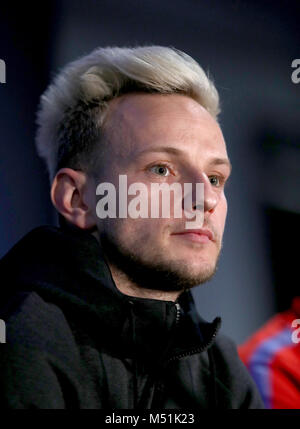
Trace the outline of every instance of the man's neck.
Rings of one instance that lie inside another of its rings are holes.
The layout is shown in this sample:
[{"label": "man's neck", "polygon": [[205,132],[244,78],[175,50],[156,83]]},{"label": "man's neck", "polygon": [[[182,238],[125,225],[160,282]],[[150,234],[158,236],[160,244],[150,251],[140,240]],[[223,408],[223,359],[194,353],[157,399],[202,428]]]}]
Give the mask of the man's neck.
[{"label": "man's neck", "polygon": [[[171,301],[175,302],[179,296],[183,291],[161,291],[159,290],[142,288],[136,284],[131,281],[126,274],[117,267],[107,260],[106,261],[110,270],[113,279],[118,290],[125,295],[141,298],[153,299],[165,301]],[[100,242],[98,230],[92,233],[92,235]]]}]

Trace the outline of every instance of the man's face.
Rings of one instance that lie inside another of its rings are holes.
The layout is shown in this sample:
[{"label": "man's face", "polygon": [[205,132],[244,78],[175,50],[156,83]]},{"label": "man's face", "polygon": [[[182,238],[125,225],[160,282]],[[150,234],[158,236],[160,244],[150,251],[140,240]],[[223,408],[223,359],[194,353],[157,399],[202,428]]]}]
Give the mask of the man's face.
[{"label": "man's face", "polygon": [[[172,214],[171,218],[115,218],[97,219],[97,227],[103,248],[110,264],[118,268],[132,281],[140,287],[162,290],[182,290],[207,281],[214,273],[221,248],[227,210],[227,204],[224,192],[224,185],[230,174],[230,168],[223,136],[218,124],[206,110],[190,97],[175,94],[169,95],[147,94],[138,93],[125,95],[113,100],[110,104],[105,121],[104,130],[107,145],[97,183],[110,182],[118,189],[119,175],[127,175],[128,188],[134,182],[146,184],[151,198],[150,183],[180,183],[183,189],[184,183],[192,183],[194,188],[196,183],[204,183],[204,220],[202,228],[208,230],[213,234],[209,237],[186,231],[185,224],[188,218],[175,218]],[[128,196],[128,204],[134,196]]]}]

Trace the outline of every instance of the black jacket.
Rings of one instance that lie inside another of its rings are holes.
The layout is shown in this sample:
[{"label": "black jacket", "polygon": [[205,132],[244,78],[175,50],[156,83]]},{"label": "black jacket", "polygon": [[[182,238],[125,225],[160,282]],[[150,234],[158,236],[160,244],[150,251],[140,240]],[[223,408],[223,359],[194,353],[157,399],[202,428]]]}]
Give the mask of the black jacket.
[{"label": "black jacket", "polygon": [[89,233],[74,227],[62,228],[43,226],[32,231],[16,244],[0,262],[1,288],[0,318],[6,322],[6,344],[0,344],[0,406],[7,408],[65,408],[69,409],[88,408],[122,409],[177,408],[263,408],[262,403],[254,384],[246,369],[239,359],[233,342],[219,333],[220,317],[209,323],[200,318],[195,309],[191,294],[184,292],[177,303],[148,299],[132,298],[122,294],[116,287],[97,240]]}]

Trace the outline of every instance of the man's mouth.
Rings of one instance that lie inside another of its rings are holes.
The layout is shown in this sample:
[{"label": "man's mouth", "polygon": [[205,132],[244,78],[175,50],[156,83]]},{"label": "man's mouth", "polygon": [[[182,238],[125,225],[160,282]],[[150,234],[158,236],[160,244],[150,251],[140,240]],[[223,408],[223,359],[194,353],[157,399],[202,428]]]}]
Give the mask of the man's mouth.
[{"label": "man's mouth", "polygon": [[210,230],[206,229],[185,229],[185,230],[175,233],[171,234],[171,235],[188,240],[196,242],[204,243],[208,243],[215,240],[214,239],[213,234]]}]

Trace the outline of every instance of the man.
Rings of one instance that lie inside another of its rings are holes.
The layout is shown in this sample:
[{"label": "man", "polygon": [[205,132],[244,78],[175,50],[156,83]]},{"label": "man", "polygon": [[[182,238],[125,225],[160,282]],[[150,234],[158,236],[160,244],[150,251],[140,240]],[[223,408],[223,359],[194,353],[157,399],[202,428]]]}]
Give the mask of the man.
[{"label": "man", "polygon": [[[219,333],[220,319],[207,323],[196,312],[190,289],[208,280],[214,274],[221,247],[227,209],[224,187],[230,173],[230,165],[223,136],[216,119],[219,112],[218,93],[199,65],[187,55],[175,49],[153,46],[149,47],[99,49],[67,66],[43,95],[38,116],[37,146],[39,153],[46,161],[51,181],[51,199],[59,214],[61,227],[41,227],[29,233],[1,261],[1,272],[9,274],[10,285],[6,288],[7,297],[0,313],[7,326],[7,343],[0,358],[1,402],[10,408],[137,408],[262,408],[262,403],[253,381],[238,357],[235,344]],[[144,216],[153,202],[152,185],[175,185],[201,184],[204,196],[188,187],[191,205],[184,205],[188,195],[172,193],[170,200],[174,205],[169,216]],[[125,195],[118,183],[126,177],[127,204],[124,208]],[[195,216],[197,222],[188,229],[186,222]],[[175,217],[175,204],[180,207],[181,217]]]}]

